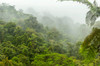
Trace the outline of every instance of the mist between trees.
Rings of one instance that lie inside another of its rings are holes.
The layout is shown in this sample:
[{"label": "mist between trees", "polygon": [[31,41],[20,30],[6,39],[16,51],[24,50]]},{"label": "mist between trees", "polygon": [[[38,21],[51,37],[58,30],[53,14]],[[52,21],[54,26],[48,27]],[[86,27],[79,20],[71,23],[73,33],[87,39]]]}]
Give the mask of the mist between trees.
[{"label": "mist between trees", "polygon": [[[16,10],[15,6],[12,6],[8,4],[2,3],[4,4],[0,4],[0,66],[99,66],[100,64],[99,51],[100,51],[99,47],[100,31],[98,28],[94,28],[90,27],[85,24],[74,23],[72,19],[67,16],[63,17],[56,17],[50,14],[45,14],[41,15],[36,12],[29,10],[30,12],[24,13],[23,10]],[[98,24],[93,25],[97,27]],[[96,42],[96,46],[95,44]],[[36,15],[38,16],[35,16]]]}]

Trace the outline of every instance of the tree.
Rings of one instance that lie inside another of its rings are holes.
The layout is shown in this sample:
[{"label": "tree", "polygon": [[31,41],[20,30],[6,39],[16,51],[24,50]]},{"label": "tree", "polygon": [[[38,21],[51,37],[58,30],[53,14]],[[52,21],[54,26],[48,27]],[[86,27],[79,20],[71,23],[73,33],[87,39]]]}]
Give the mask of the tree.
[{"label": "tree", "polygon": [[84,57],[90,60],[93,60],[100,52],[100,29],[94,28],[93,27],[92,33],[86,37],[81,47],[81,52],[83,53]]},{"label": "tree", "polygon": [[74,1],[85,4],[86,5],[91,9],[87,12],[86,19],[86,24],[90,25],[90,26],[94,25],[94,24],[96,20],[100,15],[100,8],[97,3],[96,0],[93,1],[95,2],[92,3],[88,0],[59,0],[62,1]]},{"label": "tree", "polygon": [[9,41],[5,42],[4,42],[0,45],[3,46],[1,51],[2,51],[3,54],[7,56],[5,57],[9,57],[7,58],[10,59],[14,56],[16,55],[16,51],[14,50],[16,50],[14,45]]},{"label": "tree", "polygon": [[[84,41],[82,45],[81,46],[80,52],[81,52],[84,57],[86,61],[86,62],[90,62],[90,61],[95,59],[100,52],[100,29],[94,28],[93,27],[92,33],[91,31],[90,35],[87,36]],[[90,26],[94,25],[94,24],[96,20],[100,15],[100,8],[97,3],[96,0],[93,1],[95,2],[92,3],[88,0],[59,0],[62,1],[74,1],[85,4],[86,5],[91,9],[87,12],[86,19],[86,24],[90,25]]]},{"label": "tree", "polygon": [[10,22],[8,23],[3,27],[6,29],[7,33],[11,34],[12,36],[16,27],[16,24],[14,22]]},{"label": "tree", "polygon": [[13,66],[12,61],[10,60],[8,60],[7,56],[6,58],[2,60],[2,65],[0,66]]},{"label": "tree", "polygon": [[75,64],[72,59],[67,57],[66,55],[56,53],[53,53],[49,54],[42,54],[35,56],[34,60],[31,64],[33,65],[31,66],[44,66],[42,65],[47,66],[75,66]]}]

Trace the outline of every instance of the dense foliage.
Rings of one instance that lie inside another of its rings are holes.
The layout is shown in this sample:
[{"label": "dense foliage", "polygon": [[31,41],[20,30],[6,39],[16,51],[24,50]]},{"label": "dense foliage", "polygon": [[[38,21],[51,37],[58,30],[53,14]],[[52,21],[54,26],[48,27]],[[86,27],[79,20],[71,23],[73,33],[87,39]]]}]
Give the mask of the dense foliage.
[{"label": "dense foliage", "polygon": [[[0,66],[85,66],[99,66],[100,64],[100,58],[98,57],[96,58],[92,61],[88,63],[85,62],[85,59],[81,54],[79,50],[82,43],[82,41],[79,41],[75,43],[73,43],[56,29],[57,28],[52,28],[44,27],[42,24],[38,23],[37,18],[33,16],[28,14],[25,17],[26,13],[25,15],[23,12],[18,11],[12,6],[6,4],[2,4],[0,7],[1,8],[0,13],[1,14],[5,16],[0,16]],[[95,50],[98,51],[100,50]],[[7,18],[8,17],[10,18]],[[90,39],[89,40],[90,42]]]},{"label": "dense foliage", "polygon": [[99,42],[100,38],[100,29],[96,28],[93,28],[92,33],[86,37],[82,45],[81,53],[82,51],[83,53],[87,59],[91,60],[92,58],[92,60],[97,56],[98,58],[100,51],[100,40]]}]

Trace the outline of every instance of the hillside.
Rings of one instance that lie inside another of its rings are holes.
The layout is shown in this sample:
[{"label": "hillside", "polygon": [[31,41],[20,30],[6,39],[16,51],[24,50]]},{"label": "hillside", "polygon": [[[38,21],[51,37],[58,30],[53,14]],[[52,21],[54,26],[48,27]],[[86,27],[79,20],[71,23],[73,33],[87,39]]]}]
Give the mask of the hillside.
[{"label": "hillside", "polygon": [[53,28],[53,27],[44,26],[44,25],[38,22],[37,17],[33,16],[30,14],[26,14],[21,11],[16,10],[15,7],[7,4],[1,4],[0,7],[0,66],[85,66],[83,65],[87,66],[100,65],[100,58],[98,57],[94,59],[91,62],[87,63],[85,62],[86,56],[84,57],[80,51],[80,46],[84,43],[83,41],[79,41],[73,42],[71,38],[67,35],[65,35],[59,31],[57,27]]}]

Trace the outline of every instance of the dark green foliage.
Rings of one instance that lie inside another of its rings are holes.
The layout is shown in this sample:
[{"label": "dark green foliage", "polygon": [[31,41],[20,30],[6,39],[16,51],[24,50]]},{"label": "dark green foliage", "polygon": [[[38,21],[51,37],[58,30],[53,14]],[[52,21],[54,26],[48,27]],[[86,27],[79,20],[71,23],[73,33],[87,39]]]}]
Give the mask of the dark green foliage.
[{"label": "dark green foliage", "polygon": [[[2,25],[3,30],[1,31],[4,31],[4,37],[0,45],[0,58],[1,56],[0,60],[2,60],[4,59],[4,61],[7,60],[7,65],[9,65],[8,62],[8,61],[12,60],[13,61],[9,62],[11,65],[19,66],[20,65],[25,66],[29,66],[36,65],[36,66],[40,63],[43,63],[39,65],[67,65],[71,64],[69,65],[73,65],[75,64],[71,58],[71,60],[64,55],[62,54],[66,53],[66,49],[67,47],[65,48],[63,43],[66,41],[63,42],[62,39],[64,39],[62,35],[63,34],[61,34],[55,29],[53,29],[45,30],[45,35],[44,32],[39,32],[34,29],[38,29],[34,27],[31,27],[23,31],[22,27],[16,26],[16,24],[12,22],[9,22]],[[45,60],[41,60],[38,56],[40,55],[41,57],[42,55]],[[39,58],[41,61],[37,63],[34,63],[38,61],[38,59],[36,58]],[[46,56],[48,56],[47,62],[46,62],[46,58],[44,58]],[[1,64],[6,64],[2,61]],[[9,60],[6,59],[7,56]],[[50,61],[49,63],[49,59],[51,59]],[[2,34],[1,37],[2,39]],[[59,53],[61,54],[58,54]],[[69,62],[71,63],[68,63]]]},{"label": "dark green foliage", "polygon": [[81,47],[81,51],[83,54],[83,56],[84,54],[86,58],[90,60],[91,58],[92,60],[96,58],[97,55],[100,51],[100,29],[94,28],[93,27],[92,33],[86,37]]},{"label": "dark green foliage", "polygon": [[[83,42],[72,43],[68,36],[66,39],[63,34],[59,32],[56,28],[52,28],[50,29],[47,27],[45,27],[39,23],[38,24],[37,18],[33,16],[28,14],[24,14],[22,11],[18,11],[12,6],[6,4],[2,4],[0,7],[0,15],[4,15],[2,17],[0,16],[0,51],[0,66],[81,66],[88,65],[84,63],[84,59],[79,52],[80,46],[82,43]],[[90,49],[94,49],[94,47],[97,47],[97,49],[99,44],[97,44],[97,43],[100,38],[98,36],[100,31],[98,30],[100,29],[96,29],[92,30],[94,31],[92,34],[87,37],[82,46],[82,51],[83,50],[87,49],[89,46],[89,50],[88,51],[92,53],[90,50]],[[100,65],[100,61],[99,58],[97,58],[90,62],[89,64],[90,66],[94,64],[96,65]],[[95,46],[92,43],[90,47],[91,40],[98,45]],[[99,52],[99,49],[95,50],[95,51]],[[97,41],[94,40],[94,38],[97,38]],[[6,20],[3,18],[7,18]],[[84,49],[83,47],[84,45],[85,47]],[[11,21],[13,22],[8,22]],[[12,17],[14,18],[11,18]]]},{"label": "dark green foliage", "polygon": [[53,53],[49,54],[38,55],[34,58],[34,62],[30,63],[34,66],[44,66],[42,65],[47,66],[74,66],[75,64],[72,59],[67,57],[67,56],[60,54],[56,53]]}]

